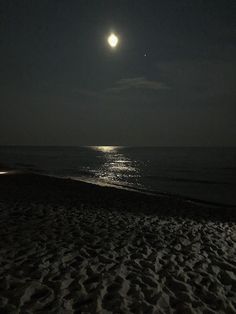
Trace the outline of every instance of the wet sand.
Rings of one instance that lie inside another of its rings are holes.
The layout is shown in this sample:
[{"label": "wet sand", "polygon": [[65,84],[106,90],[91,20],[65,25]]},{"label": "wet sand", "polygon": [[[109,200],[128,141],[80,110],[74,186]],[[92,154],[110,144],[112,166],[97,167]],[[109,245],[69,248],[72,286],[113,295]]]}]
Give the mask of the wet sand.
[{"label": "wet sand", "polygon": [[18,174],[0,175],[0,313],[236,313],[236,208],[215,207],[193,203],[176,196],[155,196],[61,179],[31,174]]}]

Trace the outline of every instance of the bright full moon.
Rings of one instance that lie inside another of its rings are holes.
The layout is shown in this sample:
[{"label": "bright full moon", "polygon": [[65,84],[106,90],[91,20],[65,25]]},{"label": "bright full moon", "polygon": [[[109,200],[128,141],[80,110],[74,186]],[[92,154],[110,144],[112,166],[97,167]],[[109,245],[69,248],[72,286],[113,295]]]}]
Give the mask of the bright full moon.
[{"label": "bright full moon", "polygon": [[113,33],[111,34],[110,35],[107,40],[108,40],[109,45],[113,48],[115,48],[117,45],[119,40],[117,36]]}]

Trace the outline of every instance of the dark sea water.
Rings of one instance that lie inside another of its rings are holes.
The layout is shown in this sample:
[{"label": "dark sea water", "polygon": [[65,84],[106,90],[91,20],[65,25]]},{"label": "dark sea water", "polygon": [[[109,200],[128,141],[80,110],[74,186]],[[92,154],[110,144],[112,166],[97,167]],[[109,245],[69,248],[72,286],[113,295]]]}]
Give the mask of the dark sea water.
[{"label": "dark sea water", "polygon": [[14,167],[57,176],[68,177],[75,179],[81,179],[89,182],[141,189],[164,193],[176,194],[196,199],[213,202],[236,205],[236,148],[190,148],[136,147],[95,146],[90,147],[5,147],[0,147],[0,163]]}]

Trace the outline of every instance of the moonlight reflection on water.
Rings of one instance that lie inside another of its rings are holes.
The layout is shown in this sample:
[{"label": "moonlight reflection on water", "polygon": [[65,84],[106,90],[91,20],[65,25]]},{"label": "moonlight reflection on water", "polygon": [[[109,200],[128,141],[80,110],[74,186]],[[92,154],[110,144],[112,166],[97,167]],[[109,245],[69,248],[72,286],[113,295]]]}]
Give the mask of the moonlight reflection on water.
[{"label": "moonlight reflection on water", "polygon": [[94,176],[103,181],[110,183],[120,184],[124,185],[129,185],[129,181],[128,178],[135,177],[139,177],[139,170],[135,161],[130,159],[123,154],[120,150],[121,146],[94,146],[90,148],[102,153],[104,153],[100,157],[103,161],[101,166],[94,172]]},{"label": "moonlight reflection on water", "polygon": [[91,146],[90,148],[99,152],[110,153],[114,152],[121,147],[115,146]]}]

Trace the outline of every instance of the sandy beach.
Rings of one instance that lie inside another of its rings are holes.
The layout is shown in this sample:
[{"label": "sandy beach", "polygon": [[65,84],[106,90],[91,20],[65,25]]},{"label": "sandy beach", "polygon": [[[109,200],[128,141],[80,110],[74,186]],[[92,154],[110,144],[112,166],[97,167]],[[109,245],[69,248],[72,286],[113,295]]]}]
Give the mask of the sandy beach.
[{"label": "sandy beach", "polygon": [[0,313],[210,313],[236,313],[236,209],[199,204],[174,196],[155,196],[68,180],[54,178],[32,174],[15,173],[0,175]]}]

